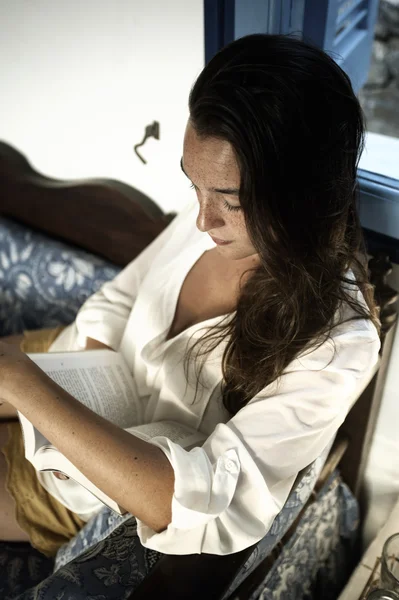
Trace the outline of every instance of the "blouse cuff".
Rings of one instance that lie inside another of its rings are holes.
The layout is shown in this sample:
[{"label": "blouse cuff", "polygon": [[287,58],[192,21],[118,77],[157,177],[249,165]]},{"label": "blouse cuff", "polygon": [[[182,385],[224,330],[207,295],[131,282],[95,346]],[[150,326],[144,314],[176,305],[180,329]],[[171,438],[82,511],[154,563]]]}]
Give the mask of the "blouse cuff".
[{"label": "blouse cuff", "polygon": [[238,455],[235,449],[229,449],[220,456],[213,465],[203,448],[197,447],[188,452],[184,448],[165,437],[152,438],[151,442],[161,448],[168,458],[174,470],[175,486],[172,501],[172,517],[171,526],[177,529],[189,529],[206,524],[226,510],[230,504],[236,489],[240,468]]}]

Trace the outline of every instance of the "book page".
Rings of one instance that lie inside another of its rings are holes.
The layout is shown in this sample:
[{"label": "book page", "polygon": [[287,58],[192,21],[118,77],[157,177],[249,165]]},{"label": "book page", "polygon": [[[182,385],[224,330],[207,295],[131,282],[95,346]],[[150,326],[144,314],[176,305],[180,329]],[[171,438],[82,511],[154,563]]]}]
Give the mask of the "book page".
[{"label": "book page", "polygon": [[55,382],[82,403],[98,414],[117,425],[127,427],[140,421],[139,404],[136,398],[136,392],[132,376],[121,354],[108,350],[91,350],[79,352],[45,353],[27,354],[31,359]]},{"label": "book page", "polygon": [[24,443],[25,452],[25,456],[29,461],[41,447],[45,446],[50,445],[49,440],[36,429],[26,418],[23,414],[18,411],[18,415],[21,426],[23,439]]}]

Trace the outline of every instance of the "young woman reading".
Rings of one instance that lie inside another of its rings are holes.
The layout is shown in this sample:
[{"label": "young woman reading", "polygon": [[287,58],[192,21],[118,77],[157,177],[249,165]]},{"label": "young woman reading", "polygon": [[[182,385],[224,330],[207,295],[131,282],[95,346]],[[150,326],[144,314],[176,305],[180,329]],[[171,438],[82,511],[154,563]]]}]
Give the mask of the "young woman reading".
[{"label": "young woman reading", "polygon": [[[171,554],[211,553],[228,554],[246,548],[264,537],[284,503],[299,472],[317,458],[330,443],[376,363],[380,346],[378,313],[368,277],[364,244],[356,206],[356,171],[364,136],[362,111],[347,76],[327,54],[299,40],[285,36],[253,35],[237,40],[220,51],[201,72],[189,96],[189,118],[185,133],[181,166],[196,194],[162,233],[112,281],[85,302],[73,323],[63,330],[26,332],[23,338],[0,342],[0,385],[3,417],[21,413],[91,480],[137,519],[137,534],[143,546]],[[190,425],[208,435],[204,445],[188,452],[162,435],[146,443],[91,412],[56,384],[25,355],[41,341],[49,351],[78,351],[103,346],[122,352],[132,372],[145,423],[169,418]],[[103,504],[69,480],[56,479],[52,473],[36,473],[24,459],[19,423],[0,424],[3,451],[0,487],[0,539],[28,539],[42,552],[53,555]]]}]

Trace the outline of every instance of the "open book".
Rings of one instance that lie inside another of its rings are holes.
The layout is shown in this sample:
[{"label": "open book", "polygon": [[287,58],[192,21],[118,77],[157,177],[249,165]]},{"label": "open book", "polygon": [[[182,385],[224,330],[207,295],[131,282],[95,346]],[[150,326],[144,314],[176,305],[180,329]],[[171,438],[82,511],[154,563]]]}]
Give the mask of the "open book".
[{"label": "open book", "polygon": [[[28,354],[30,358],[53,380],[78,400],[95,412],[110,421],[146,441],[157,436],[164,436],[188,450],[203,443],[207,436],[192,428],[173,421],[162,421],[136,426],[141,418],[141,408],[137,400],[138,396],[133,378],[121,353],[105,349],[79,352],[43,353]],[[25,447],[25,456],[38,471],[57,471],[63,473],[83,486],[105,504],[120,514],[127,512],[95,485],[62,454],[19,412]]]}]

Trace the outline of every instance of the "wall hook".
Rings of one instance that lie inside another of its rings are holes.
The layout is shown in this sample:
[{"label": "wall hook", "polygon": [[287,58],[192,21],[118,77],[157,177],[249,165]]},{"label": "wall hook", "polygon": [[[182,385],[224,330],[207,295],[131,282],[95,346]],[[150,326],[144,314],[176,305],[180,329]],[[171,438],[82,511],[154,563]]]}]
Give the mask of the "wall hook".
[{"label": "wall hook", "polygon": [[153,137],[158,140],[159,140],[160,131],[160,127],[159,122],[153,120],[153,124],[147,125],[145,129],[145,133],[142,141],[138,144],[134,146],[134,150],[136,154],[143,163],[147,165],[147,162],[140,154],[137,149],[142,146],[143,146],[146,141],[149,137]]}]

